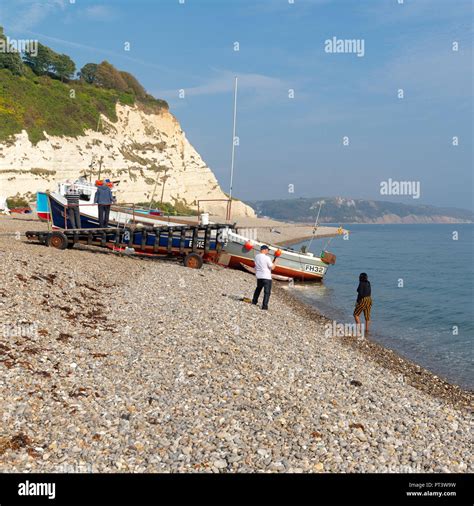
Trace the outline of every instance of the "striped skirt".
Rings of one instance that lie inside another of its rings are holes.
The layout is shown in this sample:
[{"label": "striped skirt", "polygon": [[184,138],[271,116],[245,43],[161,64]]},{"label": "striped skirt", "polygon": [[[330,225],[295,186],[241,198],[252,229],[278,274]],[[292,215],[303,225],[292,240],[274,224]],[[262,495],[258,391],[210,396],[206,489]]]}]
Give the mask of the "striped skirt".
[{"label": "striped skirt", "polygon": [[354,316],[358,316],[363,312],[364,312],[364,316],[366,320],[370,320],[370,313],[372,305],[372,300],[370,296],[362,298],[358,303],[357,301],[354,311]]}]

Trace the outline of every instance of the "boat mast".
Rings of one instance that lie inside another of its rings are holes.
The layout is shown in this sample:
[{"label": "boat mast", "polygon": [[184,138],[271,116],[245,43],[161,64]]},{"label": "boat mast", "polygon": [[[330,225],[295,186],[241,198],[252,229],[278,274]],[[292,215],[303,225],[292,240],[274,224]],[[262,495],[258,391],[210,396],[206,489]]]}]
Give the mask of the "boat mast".
[{"label": "boat mast", "polygon": [[309,250],[314,239],[318,226],[319,222],[319,218],[323,202],[321,200],[320,204],[316,219],[315,224],[313,230],[313,234],[308,246],[308,250]]},{"label": "boat mast", "polygon": [[232,195],[233,185],[233,180],[235,157],[235,149],[236,129],[237,103],[238,77],[235,77],[234,98],[234,103],[233,126],[232,149],[231,165],[230,180],[229,199],[226,220],[230,220],[231,216]]}]

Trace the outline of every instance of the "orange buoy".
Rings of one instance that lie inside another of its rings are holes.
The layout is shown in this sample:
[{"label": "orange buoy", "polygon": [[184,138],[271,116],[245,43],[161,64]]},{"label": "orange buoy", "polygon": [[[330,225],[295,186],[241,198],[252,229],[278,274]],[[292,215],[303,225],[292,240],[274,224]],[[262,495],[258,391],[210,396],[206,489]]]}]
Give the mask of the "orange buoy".
[{"label": "orange buoy", "polygon": [[277,257],[281,256],[282,252],[279,248],[278,250],[275,251],[275,257]]},{"label": "orange buoy", "polygon": [[244,245],[244,248],[248,251],[252,250],[253,249],[253,245],[251,241],[247,241]]}]

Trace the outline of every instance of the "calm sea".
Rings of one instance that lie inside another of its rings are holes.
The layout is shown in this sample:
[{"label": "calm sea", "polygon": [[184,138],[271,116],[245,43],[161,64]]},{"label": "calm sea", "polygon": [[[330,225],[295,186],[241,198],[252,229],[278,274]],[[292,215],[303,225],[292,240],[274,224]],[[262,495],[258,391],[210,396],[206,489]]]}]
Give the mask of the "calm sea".
[{"label": "calm sea", "polygon": [[[295,294],[306,302],[314,306],[323,314],[341,323],[352,322],[359,272],[367,272],[371,282],[373,300],[371,338],[452,382],[468,388],[474,388],[474,263],[474,224],[440,224],[436,225],[346,225],[350,232],[348,241],[338,237],[332,239],[327,249],[337,255],[337,264],[331,267],[321,285],[305,284],[296,285]],[[323,246],[327,244],[327,240],[313,241],[310,250],[319,255]],[[292,247],[297,250],[308,241]]]}]

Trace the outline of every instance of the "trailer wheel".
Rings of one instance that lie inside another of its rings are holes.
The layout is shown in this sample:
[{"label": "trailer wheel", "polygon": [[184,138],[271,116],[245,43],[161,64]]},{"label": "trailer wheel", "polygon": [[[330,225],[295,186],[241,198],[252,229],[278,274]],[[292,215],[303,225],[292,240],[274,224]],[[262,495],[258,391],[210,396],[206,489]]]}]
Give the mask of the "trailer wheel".
[{"label": "trailer wheel", "polygon": [[68,240],[65,234],[56,231],[48,235],[47,244],[48,246],[53,247],[57,249],[63,250],[67,248],[68,246]]},{"label": "trailer wheel", "polygon": [[203,260],[201,256],[195,253],[190,253],[185,256],[184,261],[184,265],[189,268],[197,269],[201,268],[203,264]]}]

